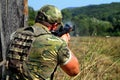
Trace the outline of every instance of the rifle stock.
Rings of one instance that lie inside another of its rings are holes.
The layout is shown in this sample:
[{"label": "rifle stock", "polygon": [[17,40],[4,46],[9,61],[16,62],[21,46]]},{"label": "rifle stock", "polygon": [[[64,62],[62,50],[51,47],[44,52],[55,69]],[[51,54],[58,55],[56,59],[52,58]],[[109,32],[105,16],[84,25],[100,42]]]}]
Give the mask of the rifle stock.
[{"label": "rifle stock", "polygon": [[64,25],[66,26],[60,26],[60,28],[59,29],[55,31],[52,31],[50,32],[56,36],[60,37],[65,34],[67,33],[71,33],[69,32],[74,31],[74,27],[71,26],[67,24]]}]

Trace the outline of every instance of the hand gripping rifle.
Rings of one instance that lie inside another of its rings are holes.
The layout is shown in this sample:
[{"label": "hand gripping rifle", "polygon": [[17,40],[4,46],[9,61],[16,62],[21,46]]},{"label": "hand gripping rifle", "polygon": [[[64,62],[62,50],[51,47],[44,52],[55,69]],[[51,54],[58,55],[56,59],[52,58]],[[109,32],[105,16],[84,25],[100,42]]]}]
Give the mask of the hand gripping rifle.
[{"label": "hand gripping rifle", "polygon": [[55,31],[52,31],[50,32],[56,36],[60,37],[65,34],[67,33],[71,33],[69,32],[74,31],[74,27],[69,25],[70,24],[65,24],[65,26],[60,26],[60,28],[59,29]]}]

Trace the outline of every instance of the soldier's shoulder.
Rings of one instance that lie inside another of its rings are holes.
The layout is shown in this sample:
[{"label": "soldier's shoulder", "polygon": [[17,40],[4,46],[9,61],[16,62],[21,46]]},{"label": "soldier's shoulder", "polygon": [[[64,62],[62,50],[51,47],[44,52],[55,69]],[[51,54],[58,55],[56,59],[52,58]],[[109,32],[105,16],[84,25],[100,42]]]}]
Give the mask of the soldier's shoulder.
[{"label": "soldier's shoulder", "polygon": [[52,35],[51,37],[47,38],[49,42],[50,39],[50,41],[59,45],[63,44],[66,45],[66,42],[62,39],[59,37]]}]

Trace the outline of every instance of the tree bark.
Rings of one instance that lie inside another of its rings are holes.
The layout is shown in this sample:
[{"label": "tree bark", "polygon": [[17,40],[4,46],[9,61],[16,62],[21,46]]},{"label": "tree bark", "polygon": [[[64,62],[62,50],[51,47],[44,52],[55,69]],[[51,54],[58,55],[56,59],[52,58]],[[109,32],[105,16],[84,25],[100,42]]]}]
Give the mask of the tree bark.
[{"label": "tree bark", "polygon": [[[1,34],[0,36],[0,63],[2,60],[2,51],[1,38]],[[1,31],[2,24],[1,17],[1,0],[0,2],[0,33]],[[0,73],[2,72],[2,67],[0,65]],[[0,75],[0,79],[1,79],[1,75]]]},{"label": "tree bark", "polygon": [[[6,56],[6,50],[10,40],[10,36],[12,32],[13,32],[17,29],[21,27],[24,27],[25,21],[24,23],[25,19],[24,21],[25,16],[24,9],[24,0],[0,0],[0,34],[1,32],[0,41],[0,61],[4,60]],[[0,67],[0,80],[2,75],[2,74],[4,71],[4,66],[2,67]]]},{"label": "tree bark", "polygon": [[23,10],[24,16],[24,26],[28,26],[27,22],[28,20],[28,0],[24,0],[24,12]]}]

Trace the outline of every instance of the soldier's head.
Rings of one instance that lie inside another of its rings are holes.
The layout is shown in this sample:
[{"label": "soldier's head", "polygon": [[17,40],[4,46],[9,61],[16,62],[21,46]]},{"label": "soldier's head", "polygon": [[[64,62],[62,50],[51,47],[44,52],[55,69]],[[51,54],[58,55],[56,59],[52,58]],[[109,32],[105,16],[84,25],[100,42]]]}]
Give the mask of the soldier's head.
[{"label": "soldier's head", "polygon": [[61,24],[62,20],[62,14],[60,10],[56,7],[52,5],[46,5],[44,6],[39,10],[35,20],[36,24],[37,22],[40,23],[44,23],[46,25],[47,24],[52,25],[50,26],[54,28]]}]

